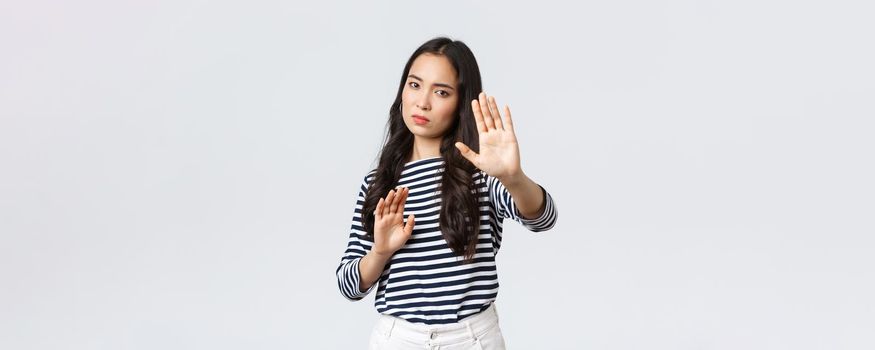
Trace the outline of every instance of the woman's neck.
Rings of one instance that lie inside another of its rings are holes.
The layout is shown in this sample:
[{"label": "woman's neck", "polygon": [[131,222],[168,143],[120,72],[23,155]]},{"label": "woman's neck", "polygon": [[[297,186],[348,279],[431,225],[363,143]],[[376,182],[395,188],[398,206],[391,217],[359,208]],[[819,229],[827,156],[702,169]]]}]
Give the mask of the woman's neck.
[{"label": "woman's neck", "polygon": [[440,146],[442,139],[440,138],[426,138],[415,136],[410,159],[407,161],[413,161],[427,158],[440,157]]}]

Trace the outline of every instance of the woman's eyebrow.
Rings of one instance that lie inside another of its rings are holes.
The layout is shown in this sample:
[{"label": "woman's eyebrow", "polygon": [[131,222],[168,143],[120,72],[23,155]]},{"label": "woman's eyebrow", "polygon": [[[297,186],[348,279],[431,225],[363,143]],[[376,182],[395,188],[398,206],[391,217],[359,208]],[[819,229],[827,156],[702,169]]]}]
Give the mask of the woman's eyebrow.
[{"label": "woman's eyebrow", "polygon": [[[452,90],[454,90],[456,89],[452,86],[448,84],[444,83],[434,83],[435,86],[438,86],[448,88]],[[413,74],[409,74],[409,76],[408,77],[416,79],[420,81],[421,82],[424,80]]]}]

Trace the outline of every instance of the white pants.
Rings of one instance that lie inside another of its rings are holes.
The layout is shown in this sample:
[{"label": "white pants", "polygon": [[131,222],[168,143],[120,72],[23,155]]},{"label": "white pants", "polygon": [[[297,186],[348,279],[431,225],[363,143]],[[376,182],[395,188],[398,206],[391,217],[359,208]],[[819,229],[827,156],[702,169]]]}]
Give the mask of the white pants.
[{"label": "white pants", "polygon": [[381,314],[372,332],[369,346],[369,350],[404,350],[408,349],[427,350],[505,350],[505,343],[499,325],[499,319],[494,301],[489,308],[477,314],[466,318],[454,324],[436,325],[415,324],[398,317]]}]

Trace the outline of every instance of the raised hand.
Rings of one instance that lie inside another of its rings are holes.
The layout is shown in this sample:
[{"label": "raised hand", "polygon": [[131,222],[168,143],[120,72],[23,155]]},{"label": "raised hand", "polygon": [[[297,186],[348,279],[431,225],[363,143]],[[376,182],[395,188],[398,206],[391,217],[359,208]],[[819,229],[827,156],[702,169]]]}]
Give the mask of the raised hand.
[{"label": "raised hand", "polygon": [[506,104],[504,109],[506,118],[503,122],[494,97],[488,96],[484,92],[480,92],[479,98],[471,101],[473,112],[479,135],[479,153],[475,152],[462,142],[456,142],[455,146],[459,149],[463,156],[489,175],[499,179],[515,177],[522,173],[520,162],[519,149],[513,126],[509,107]]},{"label": "raised hand", "polygon": [[404,245],[411,235],[414,225],[414,215],[410,214],[407,219],[407,224],[403,222],[403,212],[405,203],[409,193],[409,189],[405,187],[401,187],[396,190],[391,190],[385,198],[381,198],[378,203],[375,212],[373,252],[387,257],[392,255]]}]

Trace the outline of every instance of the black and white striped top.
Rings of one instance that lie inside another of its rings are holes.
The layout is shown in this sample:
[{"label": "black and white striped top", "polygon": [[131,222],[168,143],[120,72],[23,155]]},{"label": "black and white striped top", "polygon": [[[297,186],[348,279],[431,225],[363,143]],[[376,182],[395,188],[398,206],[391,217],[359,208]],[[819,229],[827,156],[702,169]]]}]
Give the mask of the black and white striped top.
[{"label": "black and white striped top", "polygon": [[557,213],[552,197],[541,186],[546,202],[545,210],[539,218],[529,220],[522,217],[516,207],[510,194],[501,182],[481,170],[472,175],[479,194],[481,223],[474,263],[461,265],[462,258],[454,254],[441,234],[439,226],[440,197],[436,190],[440,182],[443,169],[443,158],[433,157],[405,163],[398,185],[409,187],[409,194],[402,213],[405,219],[412,213],[415,217],[415,225],[411,236],[404,246],[391,257],[378,281],[365,292],[361,292],[359,264],[363,256],[371,249],[373,241],[365,237],[361,213],[367,189],[377,170],[372,170],[363,180],[356,203],[347,248],[336,271],[340,292],[350,301],[359,301],[376,288],[375,307],[379,313],[396,316],[411,322],[432,325],[454,323],[488,308],[496,298],[499,286],[495,258],[501,245],[503,219],[509,218],[518,222],[532,232],[547,231],[555,225]]}]

